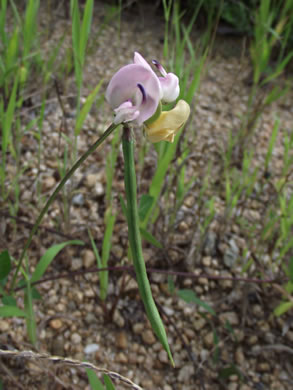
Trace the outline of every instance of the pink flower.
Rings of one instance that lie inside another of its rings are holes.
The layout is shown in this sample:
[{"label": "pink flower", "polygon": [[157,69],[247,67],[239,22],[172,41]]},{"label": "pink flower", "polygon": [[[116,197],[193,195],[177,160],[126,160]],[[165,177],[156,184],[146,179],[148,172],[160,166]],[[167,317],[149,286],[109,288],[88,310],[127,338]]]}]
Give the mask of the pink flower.
[{"label": "pink flower", "polygon": [[112,78],[106,91],[106,99],[114,110],[116,115],[114,121],[115,123],[119,123],[133,121],[140,125],[154,114],[157,108],[161,98],[161,86],[158,78],[146,61],[137,53],[135,53],[134,60],[134,64],[127,65],[121,68]]},{"label": "pink flower", "polygon": [[162,98],[164,102],[172,102],[179,96],[179,86],[178,77],[171,73],[167,74],[163,67],[156,61],[153,61],[163,76],[158,78],[151,67],[139,53],[135,52],[134,57],[134,63],[123,67],[113,76],[106,90],[106,99],[114,110],[115,114],[114,123],[128,122],[132,121],[140,125],[154,115]]},{"label": "pink flower", "polygon": [[159,77],[160,85],[161,83],[162,93],[162,100],[167,103],[170,103],[176,100],[179,95],[180,90],[179,85],[179,80],[177,76],[175,74],[171,73],[167,73],[163,67],[158,61],[154,60],[153,59],[153,63],[158,69],[163,77]]}]

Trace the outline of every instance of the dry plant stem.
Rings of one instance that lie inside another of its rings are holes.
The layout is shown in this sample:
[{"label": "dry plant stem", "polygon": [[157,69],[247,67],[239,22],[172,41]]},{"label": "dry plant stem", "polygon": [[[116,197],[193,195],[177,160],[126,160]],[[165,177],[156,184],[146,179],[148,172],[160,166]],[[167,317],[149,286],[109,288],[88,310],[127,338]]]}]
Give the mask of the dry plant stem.
[{"label": "dry plant stem", "polygon": [[38,228],[44,216],[47,212],[49,208],[56,198],[60,191],[64,186],[69,179],[86,159],[95,151],[97,147],[99,147],[106,138],[117,128],[118,124],[111,124],[108,128],[96,142],[87,150],[65,175],[56,188],[39,215],[35,223],[25,244],[19,260],[14,274],[12,280],[10,287],[10,292],[12,292],[15,286],[16,280],[18,274],[27,251],[31,243],[32,239]]},{"label": "dry plant stem", "polygon": [[33,360],[35,359],[40,360],[46,360],[56,364],[65,365],[85,369],[87,368],[99,373],[100,374],[105,374],[115,380],[118,380],[129,386],[134,390],[143,390],[142,388],[134,383],[129,379],[115,372],[107,370],[108,369],[98,367],[88,362],[83,362],[69,358],[65,358],[57,356],[53,356],[43,353],[38,353],[28,350],[24,351],[12,350],[4,350],[0,349],[0,356],[14,358],[21,358]]},{"label": "dry plant stem", "polygon": [[[145,269],[149,273],[156,273],[175,276],[188,278],[193,279],[205,278],[211,280],[228,280],[232,281],[259,284],[271,284],[278,283],[282,284],[288,282],[289,278],[279,279],[258,279],[239,277],[228,277],[216,275],[206,274],[195,274],[187,272],[173,271],[164,270],[149,268]],[[134,268],[131,266],[117,266],[113,267],[100,268],[96,267],[89,269],[70,272],[51,276],[41,279],[31,284],[31,286],[39,285],[46,282],[83,275],[89,273],[94,273],[106,271],[117,271],[124,272],[126,271],[133,274]],[[14,289],[14,293],[15,292],[25,289],[25,285]]]},{"label": "dry plant stem", "polygon": [[153,298],[151,289],[146,270],[146,268],[143,256],[139,226],[139,222],[137,202],[137,192],[136,177],[134,155],[134,140],[132,130],[127,124],[124,124],[123,131],[122,141],[124,161],[124,174],[125,188],[127,203],[127,211],[128,233],[130,247],[138,285],[141,298],[142,298],[148,318],[151,324],[153,330],[166,351],[173,366],[174,364],[165,329],[159,313]]}]

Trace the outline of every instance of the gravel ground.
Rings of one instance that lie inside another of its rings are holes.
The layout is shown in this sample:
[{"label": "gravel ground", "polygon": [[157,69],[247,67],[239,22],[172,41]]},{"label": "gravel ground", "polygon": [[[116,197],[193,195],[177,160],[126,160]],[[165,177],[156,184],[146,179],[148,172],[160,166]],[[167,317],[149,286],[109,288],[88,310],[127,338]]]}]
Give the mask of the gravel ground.
[{"label": "gravel ground", "polygon": [[[153,293],[163,315],[176,366],[175,370],[170,366],[165,352],[155,338],[145,315],[134,279],[126,273],[111,273],[109,279],[109,296],[105,305],[100,303],[97,272],[89,272],[95,265],[95,258],[90,246],[65,248],[56,258],[48,271],[48,275],[56,275],[72,272],[71,277],[47,281],[38,287],[43,299],[35,304],[39,340],[35,351],[91,362],[127,377],[143,388],[163,390],[220,389],[236,390],[289,389],[293,388],[293,336],[292,313],[277,318],[271,313],[282,296],[276,286],[242,282],[232,278],[240,275],[242,266],[236,261],[248,244],[238,225],[223,225],[225,202],[219,190],[215,195],[216,214],[200,251],[194,227],[200,188],[195,186],[177,215],[174,231],[167,235],[160,228],[165,250],[156,250],[147,244],[143,249],[148,267],[213,275],[217,278],[174,276],[175,287],[194,290],[199,298],[210,305],[218,315],[213,316],[194,304],[188,304],[169,292],[167,274],[152,273],[150,277]],[[208,62],[200,90],[196,97],[188,129],[194,129],[192,156],[187,165],[187,178],[196,173],[199,179],[207,174],[208,162],[212,161],[214,185],[218,185],[215,178],[221,175],[222,164],[217,162],[228,141],[229,130],[239,127],[240,117],[245,111],[250,89],[248,81],[250,70],[248,58],[241,56],[241,40],[226,38],[216,42],[215,53]],[[37,141],[29,131],[22,138],[22,161],[29,166],[20,179],[21,203],[16,224],[9,218],[1,218],[0,223],[3,234],[0,243],[3,248],[8,246],[12,255],[18,256],[29,231],[24,221],[34,222],[40,206],[59,180],[57,155],[61,157],[66,143],[60,136],[60,130],[70,137],[74,129],[74,109],[70,97],[65,100],[64,115],[53,90],[49,97],[43,128],[43,150],[39,180],[37,180]],[[66,218],[62,198],[53,205],[42,223],[44,227],[34,239],[29,253],[31,268],[52,244],[74,237],[88,242],[87,228],[89,227],[99,247],[103,239],[105,203],[105,158],[111,147],[109,142],[94,153],[77,173],[67,188],[73,194],[70,218]],[[130,62],[134,51],[138,51],[148,59],[162,59],[163,22],[156,12],[146,7],[133,8],[123,12],[119,39],[116,21],[99,31],[105,10],[101,4],[97,2],[93,24],[93,41],[85,68],[83,97],[103,78],[106,84],[119,67]],[[3,358],[0,362],[0,373],[6,389],[89,389],[86,375],[83,369],[55,364],[48,361]],[[252,166],[263,163],[276,112],[282,120],[282,130],[293,129],[292,90],[287,98],[264,113],[251,140],[255,151]],[[119,208],[118,195],[124,190],[122,157],[120,153],[113,185],[114,206],[119,212],[116,223],[110,265],[127,265],[127,227]],[[111,122],[111,112],[105,103],[99,111],[90,113],[78,141],[78,154],[82,153]],[[32,349],[26,337],[25,324],[22,319],[0,319],[0,348]],[[55,11],[54,25],[49,40],[44,43],[44,50],[67,31],[64,47],[70,44],[70,24],[63,16],[61,7]],[[258,202],[252,198],[246,202],[243,213],[256,223],[260,223],[267,200],[265,187],[263,197]],[[148,187],[155,165],[155,153],[151,147],[143,171],[139,176],[140,191]],[[280,131],[270,168],[272,180],[278,177],[282,167],[283,145]],[[59,80],[64,95],[74,95],[73,77],[65,81]],[[39,104],[40,95],[36,89],[32,102],[33,106]],[[27,118],[32,119],[35,111],[31,108],[23,111]],[[10,178],[16,173],[12,162],[9,166]],[[42,25],[46,27],[48,20],[44,10]],[[138,135],[137,146],[144,144],[143,137]],[[23,303],[23,294],[18,294],[19,306]],[[116,382],[118,390],[126,387],[120,382]]]}]

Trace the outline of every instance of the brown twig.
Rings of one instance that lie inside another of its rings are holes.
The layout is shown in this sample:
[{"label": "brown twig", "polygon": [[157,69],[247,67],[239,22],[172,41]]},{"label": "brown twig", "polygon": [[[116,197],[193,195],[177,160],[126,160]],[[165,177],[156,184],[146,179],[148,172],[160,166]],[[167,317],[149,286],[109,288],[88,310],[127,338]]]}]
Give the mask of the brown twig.
[{"label": "brown twig", "polygon": [[57,356],[52,356],[44,353],[40,353],[34,352],[30,350],[21,351],[17,350],[6,350],[0,349],[0,356],[8,357],[13,358],[21,358],[33,360],[46,360],[51,362],[55,364],[65,365],[85,369],[90,369],[100,374],[105,374],[113,379],[118,380],[129,386],[135,390],[143,390],[142,388],[134,383],[129,379],[113,371],[111,371],[105,368],[98,367],[91,363],[87,362],[83,362],[69,358],[65,358]]},{"label": "brown twig", "polygon": [[[217,275],[205,274],[195,274],[187,272],[173,271],[156,269],[152,268],[147,268],[147,273],[156,273],[175,276],[184,277],[194,279],[204,278],[212,280],[224,280],[239,281],[249,283],[265,284],[284,283],[289,280],[285,278],[281,280],[275,279],[259,279],[255,278],[233,277],[221,276]],[[46,282],[66,278],[71,278],[77,276],[83,275],[89,273],[93,273],[105,271],[117,271],[124,272],[126,271],[132,273],[134,272],[134,268],[131,266],[116,266],[112,267],[99,268],[95,267],[88,269],[75,271],[51,276],[44,278],[32,283],[32,286],[38,285]],[[25,286],[21,286],[14,289],[15,292],[21,290],[25,288]]]}]

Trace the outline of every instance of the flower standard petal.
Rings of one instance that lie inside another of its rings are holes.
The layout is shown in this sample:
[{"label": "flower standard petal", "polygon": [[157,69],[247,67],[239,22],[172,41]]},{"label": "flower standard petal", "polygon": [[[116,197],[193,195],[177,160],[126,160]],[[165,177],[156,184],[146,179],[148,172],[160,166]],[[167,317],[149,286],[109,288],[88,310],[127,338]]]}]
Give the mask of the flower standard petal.
[{"label": "flower standard petal", "polygon": [[180,129],[184,125],[188,118],[190,113],[190,106],[184,100],[180,100],[177,104],[172,110],[168,111],[163,111],[158,119],[152,123],[145,126],[145,131],[150,141],[154,143],[164,140],[169,142],[173,142],[176,134]]},{"label": "flower standard petal", "polygon": [[[144,66],[139,64],[131,64],[123,67],[113,76],[106,90],[106,98],[113,109],[115,109],[125,102],[130,101],[140,113],[136,119],[137,124],[140,125],[154,114],[160,101],[161,91],[161,87],[158,79],[152,70],[150,70]],[[141,87],[145,93],[145,98],[141,100],[140,104],[136,104],[138,90],[142,94],[142,90]]]},{"label": "flower standard petal", "polygon": [[152,71],[153,72],[152,68],[151,67],[145,59],[137,52],[135,52],[134,55],[134,64],[138,64],[141,65],[147,69]]}]

